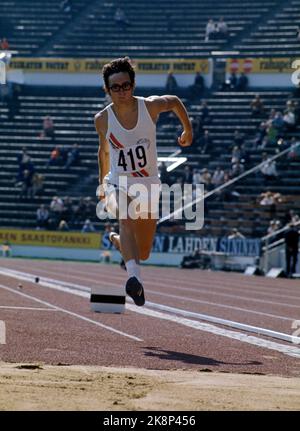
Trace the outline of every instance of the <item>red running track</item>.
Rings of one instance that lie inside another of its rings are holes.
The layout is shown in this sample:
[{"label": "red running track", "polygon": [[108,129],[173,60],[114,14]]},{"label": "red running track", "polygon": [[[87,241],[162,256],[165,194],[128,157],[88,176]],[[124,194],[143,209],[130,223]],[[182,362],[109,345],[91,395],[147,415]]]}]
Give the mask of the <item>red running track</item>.
[{"label": "red running track", "polygon": [[[52,364],[83,364],[109,366],[131,366],[152,369],[192,369],[246,373],[275,374],[285,376],[300,376],[300,345],[214,323],[205,322],[198,316],[189,312],[208,315],[292,335],[295,330],[291,327],[295,320],[300,320],[300,286],[297,280],[273,279],[231,273],[151,267],[144,266],[142,270],[147,304],[141,308],[128,301],[125,314],[105,314],[93,313],[90,309],[88,288],[101,285],[108,287],[124,285],[127,274],[116,265],[21,259],[2,259],[0,278],[0,319],[6,323],[6,344],[0,344],[0,360],[10,362],[42,362]],[[53,286],[45,287],[45,278],[69,284],[69,291]],[[17,276],[7,275],[7,269],[29,274],[29,281],[20,281]],[[36,276],[40,276],[40,284],[33,282]],[[173,307],[177,310],[167,311],[164,306]],[[184,315],[177,309],[184,310]],[[17,288],[22,283],[22,289]]]}]

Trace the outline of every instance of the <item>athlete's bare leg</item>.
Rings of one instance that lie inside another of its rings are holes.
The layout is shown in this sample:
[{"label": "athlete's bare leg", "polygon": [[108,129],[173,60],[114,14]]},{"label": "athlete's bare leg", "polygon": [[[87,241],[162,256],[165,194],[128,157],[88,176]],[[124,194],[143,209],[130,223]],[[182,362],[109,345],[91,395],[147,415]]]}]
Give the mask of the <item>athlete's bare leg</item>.
[{"label": "athlete's bare leg", "polygon": [[[138,265],[139,263],[139,252],[135,234],[135,221],[128,218],[124,220],[119,220],[120,232],[119,238],[120,250],[121,253],[125,262],[125,263],[130,260],[134,259]],[[117,241],[117,239],[114,240]]]},{"label": "athlete's bare leg", "polygon": [[[156,231],[157,219],[151,219],[149,215],[149,219],[141,219],[133,220],[132,226],[130,227],[134,232],[134,234],[138,251],[138,256],[139,260],[147,260],[151,252],[154,236]],[[119,235],[116,233],[111,234],[111,240],[113,244],[121,253],[123,257],[125,262],[124,253],[121,246],[122,242]],[[124,239],[123,245],[129,243]]]},{"label": "athlete's bare leg", "polygon": [[157,224],[157,220],[151,218],[149,213],[149,217],[145,219],[140,218],[135,221],[134,231],[138,249],[139,251],[139,256],[140,260],[147,260],[149,257],[151,252]]}]

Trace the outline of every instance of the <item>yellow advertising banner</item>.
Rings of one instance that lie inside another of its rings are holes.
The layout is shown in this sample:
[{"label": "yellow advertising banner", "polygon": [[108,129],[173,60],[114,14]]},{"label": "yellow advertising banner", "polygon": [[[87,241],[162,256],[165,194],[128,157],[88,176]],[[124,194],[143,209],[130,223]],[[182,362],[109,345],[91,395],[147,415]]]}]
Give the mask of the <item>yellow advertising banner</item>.
[{"label": "yellow advertising banner", "polygon": [[245,72],[246,73],[262,73],[266,74],[281,73],[293,73],[294,69],[293,70],[292,64],[297,58],[291,57],[289,58],[250,58],[236,59],[238,58],[231,59],[227,59],[226,68],[226,72],[230,73],[233,71],[237,73]]},{"label": "yellow advertising banner", "polygon": [[[66,58],[62,59],[48,58],[22,58],[14,57],[10,62],[8,69],[9,71],[16,70],[23,70],[23,72],[38,73],[101,73],[103,66],[111,59],[76,59]],[[166,73],[171,72],[183,74],[192,73],[199,71],[204,74],[209,73],[209,68],[210,62],[206,59],[197,60],[187,59],[166,59],[162,60],[152,59],[139,59],[137,60],[132,60],[132,65],[133,64],[137,73],[150,74]]]},{"label": "yellow advertising banner", "polygon": [[2,228],[0,231],[0,244],[3,244],[7,242],[12,245],[36,246],[55,247],[74,248],[95,249],[99,249],[101,244],[102,236],[100,233],[60,232],[52,231],[30,230],[6,229]]}]

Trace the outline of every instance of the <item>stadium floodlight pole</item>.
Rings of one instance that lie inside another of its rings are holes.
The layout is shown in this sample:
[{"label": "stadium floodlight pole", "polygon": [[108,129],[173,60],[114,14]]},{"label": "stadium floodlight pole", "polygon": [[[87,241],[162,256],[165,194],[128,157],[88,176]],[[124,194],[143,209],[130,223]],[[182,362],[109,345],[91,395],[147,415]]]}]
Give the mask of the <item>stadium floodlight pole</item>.
[{"label": "stadium floodlight pole", "polygon": [[[245,172],[236,177],[221,185],[215,189],[203,195],[196,199],[173,212],[158,220],[157,225],[158,225],[168,220],[178,213],[179,211],[183,211],[187,208],[189,208],[196,204],[202,200],[204,200],[209,197],[229,186],[235,183],[241,179],[258,170],[267,162],[262,160],[262,162]],[[292,149],[294,149],[300,146],[300,142],[292,145],[291,146],[267,160],[270,162],[273,161],[287,153]]]}]

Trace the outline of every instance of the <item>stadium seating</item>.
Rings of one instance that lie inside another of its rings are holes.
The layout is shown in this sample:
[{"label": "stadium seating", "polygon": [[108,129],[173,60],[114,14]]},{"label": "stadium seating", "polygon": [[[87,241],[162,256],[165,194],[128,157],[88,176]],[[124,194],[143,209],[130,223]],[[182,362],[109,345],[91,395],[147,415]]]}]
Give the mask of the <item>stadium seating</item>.
[{"label": "stadium seating", "polygon": [[[4,103],[0,104],[0,165],[5,166],[0,175],[0,226],[35,227],[36,210],[41,203],[49,205],[53,195],[70,196],[75,200],[82,196],[94,197],[97,184],[97,137],[93,123],[93,116],[105,103],[104,95],[91,88],[77,89],[73,89],[24,87],[20,96],[20,108],[13,121],[7,119],[7,109]],[[254,91],[242,92],[227,92],[217,91],[210,94],[207,100],[211,110],[212,121],[206,128],[210,130],[214,144],[207,154],[202,155],[195,151],[187,155],[190,167],[207,168],[212,172],[218,164],[227,170],[230,166],[232,139],[235,129],[242,131],[249,145],[260,119],[251,119],[249,104],[255,93]],[[258,194],[267,189],[257,176],[253,175],[236,185],[234,189],[241,195],[238,201],[228,202],[210,198],[207,204],[206,223],[203,233],[215,235],[226,232],[238,224],[245,235],[264,235],[271,216],[267,209],[259,207],[257,200]],[[32,199],[19,199],[19,189],[15,187],[17,168],[17,156],[25,145],[34,162],[37,172],[45,176],[45,185],[43,194]],[[278,217],[282,217],[292,203],[300,209],[300,200],[295,198],[299,194],[300,188],[298,178],[300,171],[300,162],[286,163],[286,158],[277,162],[280,179],[267,188],[288,196],[280,207]],[[76,141],[80,146],[81,162],[67,170],[60,166],[45,167],[51,150],[56,144],[70,148]],[[164,113],[158,126],[158,155],[168,155],[179,148],[176,143],[177,122]],[[260,94],[268,112],[273,108],[283,110],[289,91],[261,91]],[[45,115],[52,115],[56,128],[56,139],[53,143],[50,138],[41,138],[42,120]],[[262,150],[253,149],[249,149],[250,157],[250,165],[254,166],[261,161]],[[191,116],[196,117],[199,113],[200,104],[185,98]],[[158,93],[157,89],[138,90],[138,94]],[[184,164],[173,172],[179,177],[183,172]],[[275,149],[270,146],[263,150],[270,154],[274,154]],[[93,222],[100,223],[94,215]],[[299,130],[292,135],[300,135]]]},{"label": "stadium seating", "polygon": [[[220,50],[230,45],[231,41],[260,20],[277,5],[279,1],[271,0],[252,1],[241,2],[237,0],[226,1],[222,0],[207,1],[190,0],[188,6],[186,2],[165,0],[152,2],[136,0],[128,1],[122,0],[117,3],[97,1],[92,3],[88,10],[81,14],[75,22],[64,30],[62,37],[46,50],[46,55],[51,56],[101,57],[108,58],[128,55],[134,58],[155,58],[160,57],[171,58],[183,56],[189,58],[209,55],[212,50]],[[223,16],[229,28],[229,41],[221,40],[204,41],[206,24],[210,18],[217,21]],[[114,21],[114,14],[117,6],[122,8],[131,24],[123,32]]]},{"label": "stadium seating", "polygon": [[234,49],[238,50],[242,53],[249,56],[297,56],[299,53],[300,45],[300,41],[297,37],[297,29],[300,25],[300,0],[293,0],[289,2],[284,2],[284,5],[281,10],[271,16],[265,21],[261,23],[255,28],[245,37],[240,41],[234,45]]},{"label": "stadium seating", "polygon": [[20,56],[39,55],[39,49],[63,30],[69,24],[71,16],[73,18],[83,10],[85,10],[89,0],[77,0],[72,3],[72,15],[63,12],[60,7],[62,0],[18,0],[17,2],[8,0],[0,1],[0,38],[7,37],[10,48],[13,52]]}]

